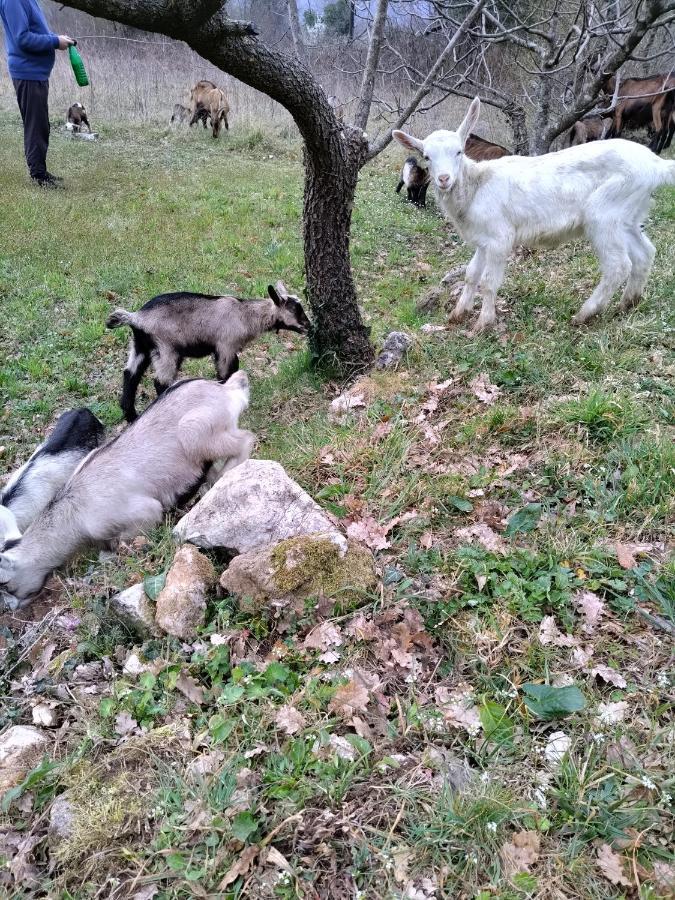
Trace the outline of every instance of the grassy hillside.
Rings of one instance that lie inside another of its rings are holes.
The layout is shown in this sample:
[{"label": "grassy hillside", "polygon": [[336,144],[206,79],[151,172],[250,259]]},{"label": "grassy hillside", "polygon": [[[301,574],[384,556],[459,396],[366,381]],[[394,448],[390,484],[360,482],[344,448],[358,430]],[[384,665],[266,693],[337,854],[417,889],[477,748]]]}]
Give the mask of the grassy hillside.
[{"label": "grassy hillside", "polygon": [[[106,609],[112,592],[165,569],[173,554],[170,525],[103,561],[91,552],[57,577],[51,599],[0,620],[2,655],[0,726],[30,722],[37,702],[53,704],[60,728],[46,758],[5,809],[4,856],[13,863],[0,876],[10,895],[40,885],[59,897],[482,898],[671,897],[673,757],[671,662],[675,598],[672,524],[675,518],[674,384],[675,190],[659,191],[647,229],[659,250],[645,303],[628,317],[613,315],[578,331],[568,323],[597,278],[596,264],[583,245],[516,256],[502,292],[500,325],[495,335],[471,337],[466,328],[425,329],[446,324],[444,312],[417,313],[419,298],[469,254],[435,212],[414,210],[393,193],[399,157],[395,153],[362,172],[354,216],[353,263],[363,309],[377,343],[393,328],[413,334],[413,348],[396,373],[376,373],[350,389],[364,400],[351,416],[334,422],[328,404],[345,386],[320,381],[298,336],[269,336],[245,351],[242,362],[252,379],[252,405],[246,425],[260,436],[256,456],[277,459],[329,512],[379,538],[379,588],[328,607],[320,598],[301,609],[241,611],[229,597],[213,597],[204,637],[191,646],[169,639],[139,643]],[[17,118],[0,117],[0,304],[0,458],[4,474],[26,459],[58,411],[87,404],[114,430],[127,335],[104,330],[105,317],[115,305],[136,308],[156,293],[180,288],[260,297],[278,277],[301,293],[301,151],[287,135],[235,131],[218,145],[202,132],[108,128],[94,145],[53,135],[50,169],[67,177],[66,192],[41,193],[26,182]],[[82,809],[68,842],[50,850],[47,825],[51,804],[65,791]],[[306,636],[319,621],[332,626],[322,650],[305,646]],[[552,710],[537,685],[570,688],[551,695],[583,709]],[[149,669],[139,676],[121,672],[133,647]],[[290,735],[280,708],[301,715]],[[211,374],[210,362],[192,363],[185,371]],[[33,841],[17,865],[17,840]]]}]

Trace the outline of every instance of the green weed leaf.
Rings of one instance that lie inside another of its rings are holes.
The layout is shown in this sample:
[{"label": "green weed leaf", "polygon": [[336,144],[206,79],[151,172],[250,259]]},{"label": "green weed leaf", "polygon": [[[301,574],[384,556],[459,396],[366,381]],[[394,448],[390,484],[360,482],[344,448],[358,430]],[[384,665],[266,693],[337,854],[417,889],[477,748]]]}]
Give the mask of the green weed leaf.
[{"label": "green weed leaf", "polygon": [[160,574],[152,576],[146,576],[143,582],[144,590],[149,599],[155,601],[158,595],[165,586],[166,578],[166,571]]},{"label": "green weed leaf", "polygon": [[256,832],[258,825],[254,817],[249,811],[236,813],[232,821],[232,832],[235,838],[243,842],[245,842],[250,836]]},{"label": "green weed leaf", "polygon": [[530,503],[515,513],[509,518],[506,530],[506,535],[512,535],[519,532],[528,532],[534,530],[537,526],[542,514],[542,505],[538,503]]},{"label": "green weed leaf", "polygon": [[577,686],[554,687],[549,685],[540,685],[527,683],[521,687],[526,695],[524,702],[527,708],[537,717],[546,720],[559,717],[563,717],[571,713],[584,709],[586,705],[585,698]]}]

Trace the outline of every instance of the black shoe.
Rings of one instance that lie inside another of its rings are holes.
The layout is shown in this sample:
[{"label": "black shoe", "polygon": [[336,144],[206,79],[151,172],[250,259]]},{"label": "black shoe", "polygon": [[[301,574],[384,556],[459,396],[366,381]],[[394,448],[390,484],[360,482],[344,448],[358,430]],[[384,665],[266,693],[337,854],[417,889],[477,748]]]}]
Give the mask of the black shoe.
[{"label": "black shoe", "polygon": [[47,175],[47,176],[40,178],[31,178],[32,182],[39,187],[45,189],[61,189],[62,185],[58,182],[52,176]]}]

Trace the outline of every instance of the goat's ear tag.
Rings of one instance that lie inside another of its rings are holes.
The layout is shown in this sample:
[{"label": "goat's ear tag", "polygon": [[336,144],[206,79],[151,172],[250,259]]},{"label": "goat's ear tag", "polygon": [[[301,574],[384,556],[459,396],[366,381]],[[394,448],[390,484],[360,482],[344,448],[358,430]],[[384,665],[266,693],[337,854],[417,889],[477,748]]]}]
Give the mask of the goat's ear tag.
[{"label": "goat's ear tag", "polygon": [[273,285],[268,285],[268,293],[270,297],[273,301],[275,305],[279,306],[281,302],[280,298],[277,293]]}]

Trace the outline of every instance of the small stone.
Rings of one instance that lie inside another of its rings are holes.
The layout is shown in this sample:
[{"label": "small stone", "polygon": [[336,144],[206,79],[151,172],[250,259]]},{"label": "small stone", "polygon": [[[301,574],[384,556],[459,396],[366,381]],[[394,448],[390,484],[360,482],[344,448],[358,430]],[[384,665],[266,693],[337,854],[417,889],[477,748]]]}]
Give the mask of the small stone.
[{"label": "small stone", "polygon": [[207,602],[207,593],[216,585],[216,573],[210,561],[193,546],[186,544],[179,549],[167,574],[165,586],[157,597],[155,620],[162,630],[184,640],[193,640],[197,635],[197,629],[204,625]]},{"label": "small stone", "polygon": [[57,723],[57,716],[55,711],[48,703],[38,703],[32,710],[32,718],[35,725],[46,727],[55,727]]},{"label": "small stone", "polygon": [[303,534],[330,533],[331,539],[346,552],[347,542],[316,502],[295,482],[288,476],[280,464],[266,460],[248,460],[222,476],[200,501],[178,522],[173,533],[177,540],[189,542],[203,548],[225,548],[234,554],[243,553]]},{"label": "small stone", "polygon": [[393,331],[386,338],[382,349],[376,361],[375,366],[378,369],[392,368],[398,364],[403,356],[410,348],[413,342],[412,338],[407,334],[403,332]]},{"label": "small stone", "polygon": [[73,803],[63,795],[56,798],[53,802],[50,810],[48,834],[49,845],[53,851],[58,845],[69,838],[72,834],[75,822],[76,812]]},{"label": "small stone", "polygon": [[446,291],[442,287],[434,286],[426,290],[418,300],[416,306],[416,311],[420,314],[430,314],[437,311],[441,306],[446,295]]},{"label": "small stone", "polygon": [[0,793],[4,793],[8,789],[22,782],[27,773],[37,764],[46,746],[50,742],[49,737],[37,728],[30,726],[11,726],[0,738]]},{"label": "small stone", "polygon": [[156,626],[153,605],[145,593],[143,584],[139,583],[128,588],[110,599],[110,606],[117,615],[140,636],[144,638],[160,635]]}]

